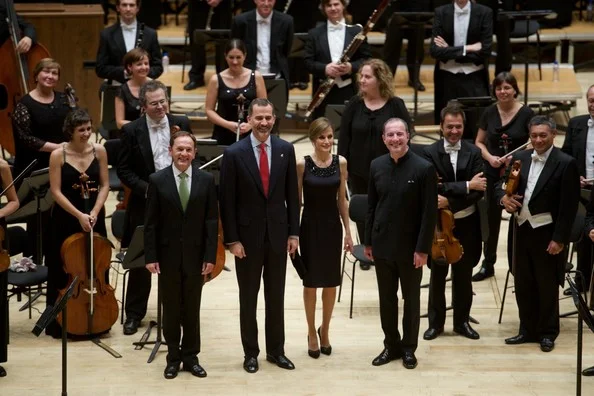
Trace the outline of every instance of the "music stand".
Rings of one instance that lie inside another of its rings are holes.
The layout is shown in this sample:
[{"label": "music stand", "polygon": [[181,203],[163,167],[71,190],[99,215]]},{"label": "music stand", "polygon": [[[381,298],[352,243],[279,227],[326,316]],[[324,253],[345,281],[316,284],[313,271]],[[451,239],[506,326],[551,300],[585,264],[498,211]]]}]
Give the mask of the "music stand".
[{"label": "music stand", "polygon": [[[201,166],[215,159],[215,158],[222,157],[222,155],[226,146],[222,146],[218,145],[216,140],[212,139],[197,139],[197,154],[196,158],[198,161],[199,166]],[[215,185],[219,186],[221,164],[220,161],[215,161],[208,166],[208,170],[213,176],[215,180]]]},{"label": "music stand", "polygon": [[226,68],[226,65],[224,51],[224,47],[230,38],[230,29],[195,29],[193,33],[194,35],[194,42],[198,45],[205,45],[209,42],[213,42],[215,46],[215,60],[216,72],[219,73]]},{"label": "music stand", "polygon": [[486,108],[493,104],[495,101],[492,97],[488,96],[482,97],[460,97],[453,100],[460,104],[465,112],[466,119],[463,137],[463,139],[471,140],[473,144],[478,130],[478,123],[482,114]]},{"label": "music stand", "polygon": [[[498,14],[498,19],[506,18],[515,21],[525,21],[526,25],[526,44],[529,45],[529,35],[528,35],[530,20],[539,21],[539,20],[556,18],[557,14],[551,10],[528,10],[524,11],[500,11]],[[524,95],[523,93],[524,100],[524,104],[528,105],[528,83],[529,79],[528,70],[529,62],[527,58],[525,58],[524,67],[525,74]],[[540,79],[542,80],[542,73],[539,64]]]},{"label": "music stand", "polygon": [[268,100],[273,104],[276,117],[276,121],[272,131],[273,134],[279,135],[279,126],[281,121],[284,117],[287,110],[288,100],[288,92],[287,81],[283,79],[276,79],[275,74],[266,74],[264,77]]},{"label": "music stand", "polygon": [[[43,313],[38,320],[31,332],[38,337],[48,324],[55,320],[60,311],[62,313],[63,323],[67,323],[67,302],[73,294],[74,288],[78,282],[78,275],[72,281],[65,293],[55,304],[54,306],[47,306]],[[61,396],[67,396],[67,335],[66,326],[62,326],[62,389]]]},{"label": "music stand", "polygon": [[[409,30],[416,40],[417,43],[423,43],[425,36],[425,30],[430,27],[427,23],[432,20],[434,16],[434,12],[394,12],[391,17],[386,34],[386,38],[393,35],[397,36],[398,41],[402,42],[403,31]],[[412,120],[413,124],[418,115],[418,90],[417,81],[420,81],[420,65],[418,60],[418,56],[415,56],[415,61],[413,67],[413,75],[408,77],[413,83],[414,97],[413,95],[414,104],[414,108]]]}]

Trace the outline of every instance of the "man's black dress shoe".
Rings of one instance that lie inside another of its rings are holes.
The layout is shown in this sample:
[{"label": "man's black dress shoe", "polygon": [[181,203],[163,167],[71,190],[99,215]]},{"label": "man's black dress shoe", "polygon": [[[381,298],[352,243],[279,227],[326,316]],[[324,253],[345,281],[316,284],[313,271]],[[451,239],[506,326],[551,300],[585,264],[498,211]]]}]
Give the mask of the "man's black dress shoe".
[{"label": "man's black dress shoe", "polygon": [[587,376],[594,376],[594,366],[587,368],[582,371],[582,375]]},{"label": "man's black dress shoe", "polygon": [[468,322],[464,322],[461,326],[455,326],[453,331],[465,337],[470,339],[477,340],[480,338],[480,335],[472,328]]},{"label": "man's black dress shoe", "polygon": [[298,83],[297,86],[300,90],[307,90],[308,86],[308,83],[302,82],[300,83]]},{"label": "man's black dress shoe", "polygon": [[273,356],[271,355],[266,355],[266,360],[277,365],[279,367],[284,369],[291,370],[295,369],[295,367],[293,363],[284,355]]},{"label": "man's black dress shoe", "polygon": [[377,366],[385,365],[386,364],[393,360],[397,360],[401,357],[399,354],[395,354],[391,353],[390,352],[387,348],[384,348],[383,350],[377,357],[373,359],[372,364],[372,365]]},{"label": "man's black dress shoe", "polygon": [[179,370],[179,364],[168,364],[165,369],[164,372],[164,377],[167,379],[172,379],[176,377],[177,377]]},{"label": "man's black dress shoe", "polygon": [[321,338],[322,340],[321,333],[321,327],[319,327],[317,331],[319,339],[320,345],[320,349],[321,353],[327,355],[331,355],[332,351],[332,346],[330,345],[326,346],[322,346],[322,343]]},{"label": "man's black dress shoe", "polygon": [[0,377],[5,377],[7,374],[6,370],[1,366],[0,367]]},{"label": "man's black dress shoe", "polygon": [[360,262],[360,266],[361,270],[362,270],[366,271],[370,269],[370,264],[368,264],[370,263]]},{"label": "man's black dress shoe", "polygon": [[185,85],[184,85],[183,89],[187,91],[189,90],[193,90],[203,86],[205,86],[205,82],[202,80],[191,80]]},{"label": "man's black dress shoe", "polygon": [[257,358],[253,357],[245,357],[243,365],[244,370],[249,373],[255,373],[257,372],[259,368]]},{"label": "man's black dress shoe", "polygon": [[[417,90],[420,91],[425,91],[426,89],[426,87],[419,81],[416,82]],[[412,80],[409,80],[407,85],[413,88],[414,88],[414,84]]]},{"label": "man's black dress shoe", "polygon": [[518,335],[505,339],[505,343],[509,345],[514,345],[521,344],[525,343],[529,341],[527,336],[523,334],[518,334]]},{"label": "man's black dress shoe", "polygon": [[132,335],[136,333],[141,322],[139,319],[129,318],[127,318],[123,326],[123,333],[126,335]]},{"label": "man's black dress shoe", "polygon": [[413,369],[417,367],[417,359],[412,351],[404,351],[403,353],[402,360],[403,366],[408,369]]},{"label": "man's black dress shoe", "polygon": [[193,362],[189,364],[184,363],[183,367],[184,371],[190,372],[193,375],[197,377],[203,378],[207,376],[207,375],[206,371],[202,368],[198,362]]},{"label": "man's black dress shoe", "polygon": [[481,269],[472,277],[472,281],[477,282],[494,276],[494,270],[491,266],[490,268],[486,267],[481,267]]},{"label": "man's black dress shoe", "polygon": [[542,338],[540,342],[540,347],[541,351],[546,352],[551,352],[554,348],[554,341],[550,339],[546,338]]},{"label": "man's black dress shoe", "polygon": [[434,339],[444,331],[443,327],[438,329],[434,328],[430,328],[425,331],[423,337],[424,340],[432,340]]}]

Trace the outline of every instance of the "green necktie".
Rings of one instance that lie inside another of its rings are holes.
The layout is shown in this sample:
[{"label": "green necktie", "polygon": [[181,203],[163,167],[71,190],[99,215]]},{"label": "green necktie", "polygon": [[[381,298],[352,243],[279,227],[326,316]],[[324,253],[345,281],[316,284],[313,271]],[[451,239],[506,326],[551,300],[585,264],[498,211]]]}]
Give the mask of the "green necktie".
[{"label": "green necktie", "polygon": [[187,179],[188,175],[185,173],[180,173],[179,176],[180,177],[179,192],[180,199],[184,213],[186,210],[189,199],[189,194],[190,196]]}]

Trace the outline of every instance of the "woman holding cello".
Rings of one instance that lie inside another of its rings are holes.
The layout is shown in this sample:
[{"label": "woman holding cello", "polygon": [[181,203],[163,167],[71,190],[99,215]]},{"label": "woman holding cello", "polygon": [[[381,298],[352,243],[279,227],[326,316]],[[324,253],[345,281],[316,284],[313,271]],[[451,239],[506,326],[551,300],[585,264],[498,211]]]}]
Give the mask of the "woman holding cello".
[{"label": "woman holding cello", "polygon": [[[60,252],[63,242],[71,235],[82,231],[87,232],[93,231],[105,236],[106,232],[104,206],[109,190],[107,155],[103,146],[89,142],[93,133],[91,118],[85,110],[78,109],[71,112],[66,118],[63,129],[64,133],[68,140],[52,153],[50,159],[50,189],[56,203],[51,210],[52,227],[51,234],[52,239],[48,253],[47,262],[49,271],[47,297],[47,304],[52,305],[56,300],[59,289],[66,287],[67,277],[64,270]],[[74,187],[81,184],[80,177],[84,172],[88,176],[91,188],[97,191],[90,193],[90,213],[84,213],[84,202],[79,189]],[[46,334],[54,336],[60,336],[60,328],[55,322],[46,327]]]}]

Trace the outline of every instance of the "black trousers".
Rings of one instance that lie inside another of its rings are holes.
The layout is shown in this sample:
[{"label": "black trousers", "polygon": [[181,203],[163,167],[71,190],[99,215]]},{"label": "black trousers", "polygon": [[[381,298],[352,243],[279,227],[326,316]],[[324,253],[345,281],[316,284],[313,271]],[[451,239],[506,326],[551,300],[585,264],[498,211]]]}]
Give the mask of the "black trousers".
[{"label": "black trousers", "polygon": [[[417,349],[420,320],[420,285],[422,277],[422,268],[414,268],[412,254],[403,254],[402,258],[395,260],[375,259],[375,264],[379,295],[381,327],[384,333],[384,345],[393,355],[405,351],[413,352]],[[402,288],[404,304],[402,323],[403,330],[402,337],[398,329],[398,293],[399,281]]]},{"label": "black trousers", "polygon": [[[206,51],[204,45],[199,45],[194,40],[194,30],[199,29],[205,29],[210,8],[205,1],[193,0],[188,2],[188,31],[190,42],[192,66],[189,72],[189,77],[191,81],[203,81],[206,67]],[[230,1],[222,1],[213,11],[211,23],[211,28],[216,29],[229,29],[231,24],[231,14]]]},{"label": "black trousers", "polygon": [[488,237],[483,246],[483,250],[484,258],[481,266],[492,269],[497,260],[497,250],[501,221],[502,208],[496,198],[495,193],[496,184],[499,179],[500,178],[485,172],[487,183],[486,197],[487,205],[488,230],[489,229]]},{"label": "black trousers", "polygon": [[[163,309],[163,334],[167,343],[168,350],[167,359],[167,364],[178,364],[182,362],[189,366],[197,360],[197,356],[200,351],[200,308],[203,279],[199,272],[190,274],[181,268],[170,271],[163,271],[159,277],[159,285]],[[181,335],[181,327],[183,327],[183,339]]]},{"label": "black trousers", "polygon": [[582,274],[583,278],[577,277],[576,278],[577,285],[580,289],[583,285],[585,291],[589,290],[591,281],[592,271],[592,252],[593,244],[591,240],[586,233],[582,238],[582,239],[577,245],[577,270]]},{"label": "black trousers", "polygon": [[386,34],[386,41],[383,50],[383,58],[390,68],[393,74],[396,73],[399,63],[403,40],[404,38],[408,39],[406,55],[406,63],[409,75],[409,80],[414,81],[418,81],[420,68],[424,59],[424,43],[425,31],[424,27],[412,29],[410,28],[402,29],[397,26],[397,23],[405,19],[392,17],[388,26]]},{"label": "black trousers", "polygon": [[432,262],[428,305],[428,311],[429,327],[437,329],[444,327],[446,314],[445,288],[447,275],[450,267],[452,274],[452,289],[453,321],[454,327],[458,327],[469,320],[473,297],[472,282],[472,269],[479,262],[481,254],[481,241],[479,211],[465,218],[455,220],[454,236],[459,239],[464,251],[462,258],[456,263],[449,265],[442,265]]},{"label": "black trousers", "polygon": [[520,324],[520,331],[530,339],[538,341],[545,337],[554,340],[559,333],[559,303],[558,299],[559,277],[559,267],[564,260],[565,254],[551,255],[546,252],[547,247],[552,238],[554,228],[553,224],[548,225],[533,229],[527,221],[521,225],[517,227],[516,249],[515,284],[515,294],[519,312]]},{"label": "black trousers", "polygon": [[235,258],[237,279],[239,288],[240,312],[240,324],[241,338],[245,357],[257,357],[260,351],[258,341],[257,308],[258,295],[262,278],[264,283],[266,353],[275,356],[284,354],[285,333],[284,328],[284,303],[287,251],[276,252],[271,248],[267,236],[264,245],[260,248],[246,251],[246,257],[242,259]]},{"label": "black trousers", "polygon": [[8,274],[8,270],[6,271],[0,272],[0,363],[7,361],[7,347],[9,340],[9,330],[8,309],[7,286]]}]

